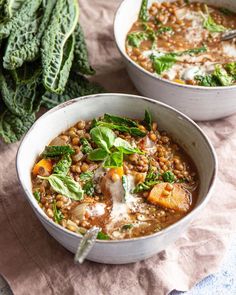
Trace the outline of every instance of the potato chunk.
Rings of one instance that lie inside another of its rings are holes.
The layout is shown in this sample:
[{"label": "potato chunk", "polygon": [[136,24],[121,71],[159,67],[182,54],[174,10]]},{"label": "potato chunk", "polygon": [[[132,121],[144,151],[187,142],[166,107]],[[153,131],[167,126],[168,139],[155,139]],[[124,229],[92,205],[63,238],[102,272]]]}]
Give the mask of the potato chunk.
[{"label": "potato chunk", "polygon": [[174,184],[172,185],[168,183],[162,183],[155,185],[151,191],[147,199],[149,202],[155,205],[159,205],[159,206],[181,212],[186,212],[190,209],[191,203],[191,193],[187,190],[180,184]]}]

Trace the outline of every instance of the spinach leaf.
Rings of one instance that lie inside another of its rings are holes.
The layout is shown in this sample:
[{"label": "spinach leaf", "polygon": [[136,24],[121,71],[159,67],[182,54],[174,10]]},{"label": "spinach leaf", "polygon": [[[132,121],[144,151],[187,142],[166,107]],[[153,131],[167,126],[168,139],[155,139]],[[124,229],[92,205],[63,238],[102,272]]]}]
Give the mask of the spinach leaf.
[{"label": "spinach leaf", "polygon": [[115,151],[106,158],[103,166],[106,168],[111,168],[122,167],[123,163],[123,153],[119,151]]},{"label": "spinach leaf", "polygon": [[50,176],[46,177],[38,176],[39,178],[48,180],[50,184],[54,191],[67,197],[74,200],[79,201],[83,199],[83,195],[84,193],[79,183],[69,176],[67,176],[59,174],[51,174]]},{"label": "spinach leaf", "polygon": [[209,13],[207,5],[205,5],[205,9],[207,13],[207,15],[206,17],[203,13],[202,15],[204,19],[203,26],[206,29],[210,32],[214,33],[215,32],[223,32],[227,29],[225,27],[216,23]]},{"label": "spinach leaf", "polygon": [[175,179],[175,178],[174,174],[170,171],[167,171],[163,173],[162,176],[163,180],[166,182],[173,183]]},{"label": "spinach leaf", "polygon": [[152,118],[150,112],[147,110],[145,110],[144,124],[149,132],[150,131],[152,130]]},{"label": "spinach leaf", "polygon": [[72,163],[72,162],[71,158],[69,154],[64,154],[66,155],[63,155],[62,159],[55,165],[53,169],[53,173],[57,174],[66,175],[68,174],[70,167]]},{"label": "spinach leaf", "polygon": [[110,129],[106,127],[98,126],[90,130],[90,134],[92,138],[92,139],[97,145],[99,147],[110,153],[109,149],[113,146],[115,139],[115,133]]},{"label": "spinach leaf", "polygon": [[142,154],[144,153],[137,148],[131,146],[129,142],[119,137],[117,137],[114,142],[114,145],[118,150],[124,154],[132,154],[136,153],[138,154]]},{"label": "spinach leaf", "polygon": [[5,108],[4,107],[0,113],[0,135],[6,143],[12,143],[18,141],[29,129],[35,120],[35,116],[34,114],[26,116],[27,117],[20,117],[13,114]]},{"label": "spinach leaf", "polygon": [[37,201],[38,202],[40,202],[41,197],[40,196],[40,192],[38,191],[34,191],[33,194],[35,198]]},{"label": "spinach leaf", "polygon": [[46,157],[55,157],[63,155],[70,154],[70,155],[75,153],[74,149],[70,148],[72,147],[68,145],[63,145],[65,146],[48,146],[46,147],[44,153],[43,151],[43,156]]},{"label": "spinach leaf", "polygon": [[93,150],[90,144],[86,138],[80,138],[80,142],[82,143],[82,147],[81,149],[82,153],[87,154],[88,154]]},{"label": "spinach leaf", "polygon": [[139,128],[135,127],[128,127],[124,125],[118,125],[111,123],[107,123],[102,121],[98,121],[100,122],[97,122],[97,125],[120,131],[121,132],[128,133],[134,136],[142,137],[146,136],[146,132],[141,131]]},{"label": "spinach leaf", "polygon": [[105,159],[108,155],[108,152],[105,150],[101,148],[98,148],[92,151],[88,154],[88,159],[92,161],[101,161]]},{"label": "spinach leaf", "polygon": [[127,118],[117,116],[106,113],[105,115],[104,113],[104,116],[103,121],[116,124],[121,125],[127,126],[130,127],[138,127],[138,123],[134,121]]},{"label": "spinach leaf", "polygon": [[94,181],[90,180],[86,182],[85,183],[83,186],[83,190],[85,194],[89,196],[93,196],[95,191],[95,187],[93,182]]},{"label": "spinach leaf", "polygon": [[85,75],[93,75],[95,74],[95,70],[91,67],[89,63],[87,46],[86,46],[84,34],[82,28],[80,24],[77,24],[77,25],[74,32],[75,37],[75,41],[74,58],[73,66],[72,66],[74,71]]},{"label": "spinach leaf", "polygon": [[57,208],[56,203],[56,201],[53,202],[53,207],[54,221],[59,224],[64,217],[64,216],[61,211]]},{"label": "spinach leaf", "polygon": [[148,0],[142,0],[141,7],[139,13],[139,19],[145,22],[148,21]]},{"label": "spinach leaf", "polygon": [[97,239],[102,240],[110,240],[110,237],[105,233],[101,231],[100,231],[97,236]]},{"label": "spinach leaf", "polygon": [[141,43],[146,40],[148,40],[149,37],[147,33],[143,32],[133,32],[127,35],[128,45],[129,43],[129,45],[137,48],[140,47]]},{"label": "spinach leaf", "polygon": [[66,83],[68,79],[69,73],[71,68],[74,55],[75,37],[71,34],[74,30],[76,26],[79,12],[78,3],[76,0],[69,1],[67,0],[58,0],[55,7],[49,24],[47,28],[44,33],[42,40],[42,55],[43,77],[43,83],[46,89],[50,91],[58,94],[62,94],[65,88]]},{"label": "spinach leaf", "polygon": [[169,53],[158,56],[155,56],[153,53],[150,57],[151,61],[153,62],[153,66],[156,72],[156,73],[160,75],[163,72],[171,68],[176,62],[177,61],[176,58],[173,54],[167,54]]},{"label": "spinach leaf", "polygon": [[84,181],[85,180],[89,180],[93,177],[93,173],[90,171],[86,171],[88,172],[84,172],[80,174],[80,179]]}]

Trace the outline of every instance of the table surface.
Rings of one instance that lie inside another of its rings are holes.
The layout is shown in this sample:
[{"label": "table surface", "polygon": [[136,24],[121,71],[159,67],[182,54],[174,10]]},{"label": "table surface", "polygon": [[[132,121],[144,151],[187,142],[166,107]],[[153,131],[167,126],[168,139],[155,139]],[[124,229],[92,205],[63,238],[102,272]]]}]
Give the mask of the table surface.
[{"label": "table surface", "polygon": [[[211,294],[218,295],[236,295],[236,233],[231,240],[231,244],[224,259],[221,267],[219,271],[215,274],[211,275],[207,277],[199,283],[191,290],[187,292],[182,292],[174,291],[169,295],[213,295]],[[13,295],[11,290],[4,278],[0,274],[0,295]]]}]

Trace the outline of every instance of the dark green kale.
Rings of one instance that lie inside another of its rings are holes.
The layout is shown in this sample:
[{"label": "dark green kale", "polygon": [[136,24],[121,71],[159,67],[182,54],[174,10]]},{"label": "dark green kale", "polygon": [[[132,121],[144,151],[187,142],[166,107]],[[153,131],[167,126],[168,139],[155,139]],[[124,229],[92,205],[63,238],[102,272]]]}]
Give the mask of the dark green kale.
[{"label": "dark green kale", "polygon": [[74,149],[70,148],[72,147],[68,145],[63,145],[65,146],[48,146],[46,147],[44,153],[43,151],[43,156],[46,157],[54,157],[66,155],[70,155],[75,153]]}]

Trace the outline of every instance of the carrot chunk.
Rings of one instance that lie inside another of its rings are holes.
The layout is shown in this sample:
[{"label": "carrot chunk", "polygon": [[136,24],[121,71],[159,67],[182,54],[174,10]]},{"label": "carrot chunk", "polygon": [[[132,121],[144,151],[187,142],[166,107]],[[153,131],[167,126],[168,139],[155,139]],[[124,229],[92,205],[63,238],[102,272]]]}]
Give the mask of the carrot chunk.
[{"label": "carrot chunk", "polygon": [[41,174],[40,172],[43,171],[47,173],[48,175],[51,174],[53,167],[52,163],[50,159],[44,159],[40,160],[38,163],[37,162],[33,168],[32,172],[34,176]]}]

